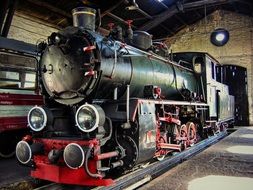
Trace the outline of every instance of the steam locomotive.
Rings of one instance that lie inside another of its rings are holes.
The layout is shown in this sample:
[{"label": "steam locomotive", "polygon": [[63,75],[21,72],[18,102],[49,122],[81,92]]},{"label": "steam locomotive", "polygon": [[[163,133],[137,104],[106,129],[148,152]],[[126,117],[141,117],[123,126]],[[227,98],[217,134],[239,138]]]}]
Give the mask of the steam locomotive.
[{"label": "steam locomotive", "polygon": [[45,106],[40,107],[36,106],[31,109],[28,115],[28,122],[32,132],[32,136],[26,136],[16,145],[16,156],[20,163],[33,167],[30,175],[35,178],[66,184],[72,184],[90,186],[112,185],[113,181],[111,176],[133,169],[155,158],[161,161],[168,154],[177,151],[182,151],[188,147],[193,145],[200,139],[224,129],[228,125],[233,123],[234,103],[234,97],[228,94],[228,86],[219,82],[217,73],[218,63],[209,55],[202,53],[184,53],[173,54],[174,61],[165,57],[166,47],[161,44],[153,44],[151,37],[148,33],[140,31],[133,32],[129,26],[124,36],[120,27],[112,28],[109,36],[105,37],[95,32],[95,10],[91,8],[80,7],[73,10],[73,27],[68,27],[50,36],[47,44],[41,44],[40,74],[41,86],[44,96]]}]

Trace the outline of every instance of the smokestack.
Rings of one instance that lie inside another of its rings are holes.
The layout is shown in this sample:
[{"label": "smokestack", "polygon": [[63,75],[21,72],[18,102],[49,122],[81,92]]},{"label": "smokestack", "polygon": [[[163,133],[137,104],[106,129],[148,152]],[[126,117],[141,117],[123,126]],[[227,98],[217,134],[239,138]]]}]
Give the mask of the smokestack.
[{"label": "smokestack", "polygon": [[89,30],[95,31],[95,24],[96,14],[96,10],[91,8],[85,7],[78,7],[72,10],[73,20],[73,26],[76,27],[80,27]]}]

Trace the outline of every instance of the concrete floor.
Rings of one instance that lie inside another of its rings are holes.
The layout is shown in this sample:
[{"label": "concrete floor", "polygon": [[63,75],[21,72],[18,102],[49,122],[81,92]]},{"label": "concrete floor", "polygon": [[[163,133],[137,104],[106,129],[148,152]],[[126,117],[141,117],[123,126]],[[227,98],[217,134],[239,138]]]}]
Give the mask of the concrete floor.
[{"label": "concrete floor", "polygon": [[242,127],[232,134],[199,154],[177,166],[166,173],[140,188],[140,190],[179,190],[249,190],[253,190],[253,127]]}]

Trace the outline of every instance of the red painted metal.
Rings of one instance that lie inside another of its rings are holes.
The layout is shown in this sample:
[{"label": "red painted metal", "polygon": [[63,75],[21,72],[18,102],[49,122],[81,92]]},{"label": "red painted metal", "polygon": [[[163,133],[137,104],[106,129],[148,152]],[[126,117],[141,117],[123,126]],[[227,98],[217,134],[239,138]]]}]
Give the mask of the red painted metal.
[{"label": "red painted metal", "polygon": [[101,154],[96,155],[94,159],[97,160],[101,160],[109,158],[115,157],[119,155],[119,152],[117,151],[111,151],[113,152],[109,152]]},{"label": "red painted metal", "polygon": [[186,125],[184,123],[180,128],[180,139],[183,143],[184,144],[184,148],[187,148],[188,146],[188,141],[187,143],[188,139],[188,130]]},{"label": "red painted metal", "polygon": [[0,132],[15,130],[27,128],[27,118],[26,116],[24,117],[0,117]]},{"label": "red painted metal", "polygon": [[158,157],[163,156],[169,153],[170,152],[172,151],[167,149],[165,149],[160,145],[165,144],[167,144],[167,139],[166,134],[164,134],[162,135],[160,130],[161,126],[160,125],[160,121],[157,121],[156,132],[156,152],[154,156],[154,157]]},{"label": "red painted metal", "polygon": [[181,145],[175,144],[161,143],[160,142],[160,147],[165,149],[169,149],[174,150],[181,151]]},{"label": "red painted metal", "polygon": [[170,116],[171,117],[160,117],[159,119],[160,121],[164,121],[169,123],[173,123],[177,125],[181,125],[181,121],[178,119],[174,118]]},{"label": "red painted metal", "polygon": [[110,31],[112,31],[113,28],[115,24],[113,23],[108,23],[107,26],[108,26]]},{"label": "red painted metal", "polygon": [[36,143],[40,143],[44,144],[44,149],[46,153],[53,149],[62,149],[66,146],[71,143],[75,143],[80,145],[81,146],[87,146],[87,147],[91,146],[91,145],[95,147],[99,145],[99,141],[95,139],[86,141],[74,140],[65,140],[53,139],[37,138],[38,139],[33,139],[33,142]]},{"label": "red painted metal", "polygon": [[7,113],[3,115],[0,115],[0,132],[10,131],[13,130],[17,130],[27,128],[27,117],[28,111],[21,111],[21,107],[25,109],[26,107],[26,109],[35,105],[42,105],[43,103],[43,99],[41,95],[23,94],[22,94],[0,93],[0,103],[1,109],[8,109],[8,106],[12,106],[11,108],[13,111],[10,117]]},{"label": "red painted metal", "polygon": [[83,47],[83,51],[85,52],[94,50],[95,48],[96,50],[96,46],[92,45],[92,46]]},{"label": "red painted metal", "polygon": [[[66,166],[52,165],[53,164],[43,163],[44,162],[40,158],[35,156],[34,160],[36,165],[36,169],[33,171],[31,171],[31,175],[32,177],[46,180],[58,183],[65,184],[79,185],[92,186],[108,186],[114,184],[114,181],[111,179],[103,179],[93,178],[87,175],[84,168],[75,169],[71,169]],[[96,163],[94,160],[90,160],[92,161],[89,161],[89,169],[93,172],[97,171],[96,170]]]},{"label": "red painted metal", "polygon": [[85,72],[84,76],[92,76],[96,74],[96,72],[97,71],[91,70],[87,72]]},{"label": "red painted metal", "polygon": [[195,124],[192,122],[188,122],[187,124],[183,124],[180,128],[180,135],[181,136],[177,137],[177,140],[182,142],[184,146],[184,148],[186,148],[196,143],[197,141],[197,130]]},{"label": "red painted metal", "polygon": [[[178,116],[174,116],[169,113],[164,114],[167,116],[163,117],[158,117],[156,131],[156,150],[155,157],[158,157],[163,156],[173,151],[182,151],[181,141],[186,142],[187,142],[188,139],[187,134],[187,130],[186,133],[186,137],[182,136],[181,132],[184,132],[180,130],[178,130],[178,125],[179,127],[181,125],[181,121],[176,117]],[[176,124],[173,138],[172,140],[176,143],[174,144],[167,142],[168,140],[167,133],[161,133],[160,129],[163,127],[162,124],[162,123]],[[184,125],[183,125],[183,126],[187,127]]]},{"label": "red painted metal", "polygon": [[159,99],[161,96],[161,88],[159,87],[155,87],[154,90],[154,94],[158,94],[157,95]]},{"label": "red painted metal", "polygon": [[187,126],[188,134],[188,146],[189,146],[196,143],[197,141],[197,130],[195,124],[193,122],[189,122],[185,125]]},{"label": "red painted metal", "polygon": [[42,105],[43,103],[43,101],[42,96],[38,95],[24,94],[14,94],[4,93],[0,93],[0,105]]},{"label": "red painted metal", "polygon": [[[33,143],[43,143],[44,147],[44,155],[34,155],[33,160],[35,164],[35,170],[31,171],[31,176],[35,178],[52,181],[53,182],[65,184],[83,185],[88,186],[108,186],[114,184],[114,182],[112,179],[108,179],[96,178],[89,176],[86,172],[84,167],[77,169],[72,169],[68,168],[61,157],[57,164],[50,164],[48,157],[48,153],[53,149],[63,150],[69,143],[76,143],[81,146],[92,147],[94,148],[94,153],[93,151],[94,157],[90,159],[89,158],[88,167],[91,173],[98,173],[97,168],[100,162],[94,158],[101,158],[101,153],[99,157],[98,155],[100,147],[98,139],[84,141],[74,140],[62,140],[38,138],[39,139],[33,139]],[[101,177],[103,177],[103,173],[99,173]]]},{"label": "red painted metal", "polygon": [[32,142],[32,136],[31,135],[27,135],[23,137],[22,140],[28,142]]},{"label": "red painted metal", "polygon": [[131,23],[132,25],[133,20],[126,20],[126,22],[128,26],[128,28],[131,28]]}]

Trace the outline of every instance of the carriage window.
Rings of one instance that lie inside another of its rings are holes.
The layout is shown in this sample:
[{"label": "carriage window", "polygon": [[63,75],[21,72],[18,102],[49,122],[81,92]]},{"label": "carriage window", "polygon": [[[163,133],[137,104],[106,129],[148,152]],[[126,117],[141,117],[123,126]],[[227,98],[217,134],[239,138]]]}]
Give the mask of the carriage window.
[{"label": "carriage window", "polygon": [[26,76],[24,86],[26,88],[30,88],[34,87],[36,79],[36,74],[32,73],[26,73]]},{"label": "carriage window", "polygon": [[35,58],[26,56],[8,53],[4,52],[0,52],[0,88],[17,89],[19,89],[34,90],[36,86],[36,67],[37,61]]}]

